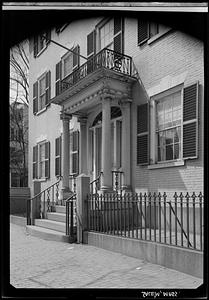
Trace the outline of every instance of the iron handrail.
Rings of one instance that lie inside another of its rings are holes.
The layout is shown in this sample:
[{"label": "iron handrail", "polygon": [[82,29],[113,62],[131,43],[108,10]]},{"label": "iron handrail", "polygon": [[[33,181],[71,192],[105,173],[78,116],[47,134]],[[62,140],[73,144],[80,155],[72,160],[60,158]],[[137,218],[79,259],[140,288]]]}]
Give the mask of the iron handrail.
[{"label": "iron handrail", "polygon": [[31,198],[28,200],[32,200],[39,196],[43,193],[51,188],[57,184],[61,181],[62,176],[58,176],[60,177],[58,181],[53,184],[42,191]]}]

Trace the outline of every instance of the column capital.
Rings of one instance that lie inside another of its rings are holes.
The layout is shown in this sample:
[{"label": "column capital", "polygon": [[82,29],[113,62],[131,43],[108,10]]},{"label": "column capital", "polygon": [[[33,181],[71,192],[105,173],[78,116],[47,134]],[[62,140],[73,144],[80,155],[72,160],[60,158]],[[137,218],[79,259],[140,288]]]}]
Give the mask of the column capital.
[{"label": "column capital", "polygon": [[72,114],[67,113],[65,112],[61,112],[60,115],[60,119],[63,121],[70,121],[72,118]]},{"label": "column capital", "polygon": [[77,119],[77,120],[80,124],[81,125],[86,125],[88,117],[87,119],[87,116],[79,116]]},{"label": "column capital", "polygon": [[109,101],[113,100],[115,94],[108,88],[104,88],[97,94],[99,94],[101,102],[109,100],[111,100]]}]

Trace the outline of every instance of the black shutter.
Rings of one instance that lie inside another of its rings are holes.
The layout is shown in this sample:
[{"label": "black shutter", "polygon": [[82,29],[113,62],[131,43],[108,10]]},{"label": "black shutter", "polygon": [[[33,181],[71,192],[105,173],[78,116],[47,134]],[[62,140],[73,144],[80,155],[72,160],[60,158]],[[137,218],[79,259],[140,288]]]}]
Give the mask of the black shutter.
[{"label": "black shutter", "polygon": [[37,179],[38,177],[38,145],[37,145],[33,147],[33,179]]},{"label": "black shutter", "polygon": [[46,142],[45,145],[45,178],[50,178],[50,142]]},{"label": "black shutter", "polygon": [[46,86],[45,90],[46,94],[46,105],[48,105],[51,98],[51,73],[49,70],[46,74]]},{"label": "black shutter", "polygon": [[79,55],[75,55],[77,54],[75,53],[80,54],[80,48],[78,44],[73,50],[74,54],[73,52],[73,70],[79,67],[80,63],[80,57]]},{"label": "black shutter", "polygon": [[198,82],[194,84],[185,88],[184,87],[183,96],[183,158],[186,159],[193,158],[197,158],[198,154]]},{"label": "black shutter", "polygon": [[61,136],[57,138],[56,137],[55,144],[55,176],[61,176]]},{"label": "black shutter", "polygon": [[33,114],[35,114],[38,110],[38,81],[36,81],[33,85]]},{"label": "black shutter", "polygon": [[149,37],[149,25],[148,21],[142,20],[138,20],[138,44],[140,44],[146,41]]},{"label": "black shutter", "polygon": [[38,36],[34,36],[34,43],[33,47],[34,51],[34,57],[36,57],[38,52]]},{"label": "black shutter", "polygon": [[88,57],[96,53],[96,30],[94,30],[89,34],[87,36],[87,57]]},{"label": "black shutter", "polygon": [[138,106],[137,111],[137,165],[141,165],[148,164],[149,162],[149,125],[148,127],[149,121],[149,108],[148,103]]},{"label": "black shutter", "polygon": [[114,45],[114,51],[121,53],[123,53],[124,49],[124,44],[123,31],[123,19],[121,18],[114,18],[114,37],[113,41]]},{"label": "black shutter", "polygon": [[60,94],[61,92],[61,79],[62,75],[61,77],[62,67],[62,63],[60,60],[60,62],[56,64],[56,71],[55,86],[55,92],[56,96]]}]

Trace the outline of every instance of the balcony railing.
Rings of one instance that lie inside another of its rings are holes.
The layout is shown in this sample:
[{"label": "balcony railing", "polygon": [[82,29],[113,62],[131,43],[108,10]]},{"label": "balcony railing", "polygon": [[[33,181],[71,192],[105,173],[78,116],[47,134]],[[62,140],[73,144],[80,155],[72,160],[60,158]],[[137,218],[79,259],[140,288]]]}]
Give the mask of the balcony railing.
[{"label": "balcony railing", "polygon": [[110,69],[125,75],[132,76],[132,59],[131,57],[114,51],[106,48],[102,49],[99,53],[95,55],[73,72],[61,81],[60,92],[62,92],[69,88],[84,78],[89,74],[93,72],[98,69],[103,68]]}]

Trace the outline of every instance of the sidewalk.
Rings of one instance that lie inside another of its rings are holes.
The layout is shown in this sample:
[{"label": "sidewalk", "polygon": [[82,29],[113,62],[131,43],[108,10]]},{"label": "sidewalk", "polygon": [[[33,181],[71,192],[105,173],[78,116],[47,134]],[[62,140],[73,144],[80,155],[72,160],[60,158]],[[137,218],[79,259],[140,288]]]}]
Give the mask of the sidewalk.
[{"label": "sidewalk", "polygon": [[201,279],[173,270],[130,257],[91,246],[80,244],[70,244],[66,243],[42,240],[31,236],[26,233],[25,227],[12,224],[10,224],[10,283],[17,288],[126,288],[124,289],[133,288],[141,289],[148,288],[179,288],[183,289],[192,288],[196,288],[203,283]]}]

